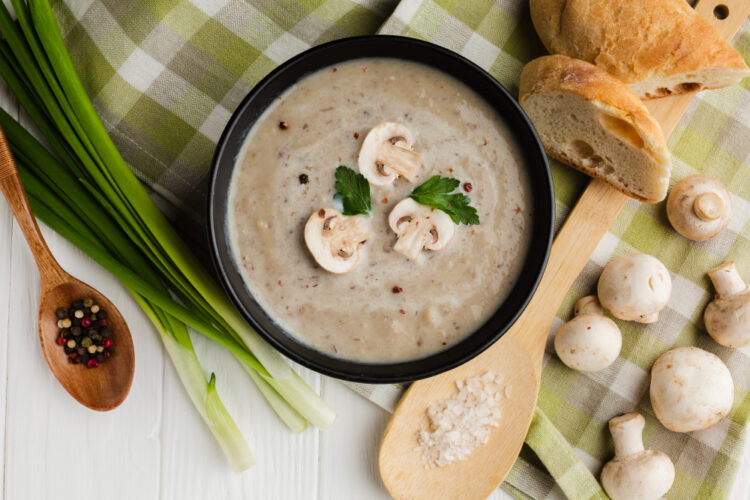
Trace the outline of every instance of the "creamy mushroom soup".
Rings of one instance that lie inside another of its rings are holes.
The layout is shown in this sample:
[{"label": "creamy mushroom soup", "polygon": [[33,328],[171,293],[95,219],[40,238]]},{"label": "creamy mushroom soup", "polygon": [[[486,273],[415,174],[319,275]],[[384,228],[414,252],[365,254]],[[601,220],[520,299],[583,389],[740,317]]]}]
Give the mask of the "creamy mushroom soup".
[{"label": "creamy mushroom soup", "polygon": [[[232,254],[253,297],[287,333],[329,355],[365,362],[394,362],[423,357],[452,346],[482,325],[502,303],[514,284],[525,259],[531,225],[529,181],[515,143],[501,117],[481,97],[459,81],[427,66],[395,59],[359,59],[315,72],[284,93],[251,128],[236,164],[230,189],[228,223]],[[370,233],[355,267],[342,275],[329,272],[316,263],[306,245],[305,226],[312,214],[342,207],[334,199],[335,169],[342,164],[357,172],[360,148],[369,131],[383,122],[397,122],[409,129],[420,163],[411,182],[400,176],[387,186],[370,185],[373,208],[369,216],[357,216],[356,230]],[[456,225],[451,241],[440,250],[420,250],[414,259],[393,250],[397,239],[387,220],[393,207],[434,174],[460,179],[459,191],[468,195],[480,218],[479,225]]]}]

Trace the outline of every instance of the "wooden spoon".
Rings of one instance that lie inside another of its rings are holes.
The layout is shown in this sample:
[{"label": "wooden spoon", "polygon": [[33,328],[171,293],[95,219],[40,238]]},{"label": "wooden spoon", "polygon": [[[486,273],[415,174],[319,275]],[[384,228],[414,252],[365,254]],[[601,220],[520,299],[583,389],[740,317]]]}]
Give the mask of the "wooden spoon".
[{"label": "wooden spoon", "polygon": [[[518,456],[530,424],[539,390],[543,357],[549,331],[562,301],[599,242],[614,221],[627,200],[626,196],[600,181],[592,181],[577,203],[554,241],[547,267],[537,290],[523,314],[499,341],[471,361],[452,370],[412,384],[396,408],[384,434],[379,455],[380,473],[386,487],[393,497],[400,500],[461,498],[465,500],[486,498],[500,485]],[[414,436],[426,419],[426,409],[438,400],[448,398],[456,392],[455,381],[484,374],[487,370],[502,375],[512,397],[501,399],[500,406],[502,416],[497,427],[493,429],[488,442],[474,451],[468,458],[440,468],[426,469]],[[750,0],[700,0],[696,6],[696,11],[711,21],[726,39],[732,39],[750,12]],[[662,127],[665,136],[669,135],[692,100],[694,93],[648,101],[647,106]]]},{"label": "wooden spoon", "polygon": [[[106,297],[90,286],[72,277],[60,267],[47,246],[33,216],[4,133],[0,127],[0,189],[8,202],[35,258],[41,276],[41,296],[38,322],[39,336],[43,353],[52,372],[65,389],[84,406],[101,411],[111,410],[121,404],[129,392],[134,374],[134,353],[131,335],[121,314]],[[58,330],[55,312],[59,307],[68,307],[75,299],[92,298],[108,315],[107,320],[112,333],[112,357],[95,368],[70,363],[62,347],[56,343]]]}]

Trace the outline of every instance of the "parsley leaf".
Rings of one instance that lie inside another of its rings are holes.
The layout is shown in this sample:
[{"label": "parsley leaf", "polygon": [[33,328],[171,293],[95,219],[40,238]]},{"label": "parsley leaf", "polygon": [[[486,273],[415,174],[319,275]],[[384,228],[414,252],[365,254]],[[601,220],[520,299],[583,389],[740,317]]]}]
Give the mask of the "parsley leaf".
[{"label": "parsley leaf", "polygon": [[479,224],[479,218],[476,209],[470,205],[471,199],[463,193],[448,194],[459,186],[460,182],[458,179],[438,176],[440,175],[435,175],[414,190],[409,196],[417,202],[430,207],[441,210],[449,215],[455,224],[461,224],[474,225]]},{"label": "parsley leaf", "polygon": [[368,181],[362,174],[357,173],[344,165],[337,167],[335,174],[336,181],[335,188],[342,199],[343,203],[343,215],[355,215],[359,214],[368,215],[372,208],[370,193],[370,186]]}]

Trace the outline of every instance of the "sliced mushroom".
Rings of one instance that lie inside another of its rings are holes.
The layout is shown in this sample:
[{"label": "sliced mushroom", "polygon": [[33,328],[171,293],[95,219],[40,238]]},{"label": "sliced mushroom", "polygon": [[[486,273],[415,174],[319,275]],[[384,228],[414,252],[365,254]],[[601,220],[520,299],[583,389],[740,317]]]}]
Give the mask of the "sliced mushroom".
[{"label": "sliced mushroom", "polygon": [[371,184],[381,186],[390,184],[399,176],[403,177],[410,182],[414,180],[418,168],[420,164],[420,155],[412,150],[413,137],[408,128],[398,122],[384,122],[373,128],[367,135],[364,140],[359,153],[358,162],[359,170],[368,180]]},{"label": "sliced mushroom", "polygon": [[361,248],[370,237],[364,218],[357,216],[344,216],[334,209],[330,208],[323,208],[312,214],[305,225],[304,238],[307,246],[313,257],[322,268],[332,273],[340,274],[348,272],[358,264],[361,256]]},{"label": "sliced mushroom", "polygon": [[411,259],[415,259],[423,249],[438,251],[446,247],[454,235],[455,224],[445,212],[422,205],[410,198],[406,198],[398,203],[392,210],[389,216],[389,224],[391,228],[397,235],[398,239],[393,249]]},{"label": "sliced mushroom", "polygon": [[742,347],[750,344],[750,290],[738,272],[733,261],[729,261],[707,272],[717,291],[717,297],[709,303],[704,313],[704,320],[707,331],[714,340],[720,344],[729,347]]},{"label": "sliced mushroom", "polygon": [[616,318],[643,323],[653,323],[657,321],[661,310],[665,307],[669,300],[672,287],[669,273],[663,264],[657,259],[649,255],[638,253],[633,253],[616,257],[606,265],[599,279],[598,286],[598,298],[602,305]]},{"label": "sliced mushroom", "polygon": [[667,214],[671,224],[678,233],[689,239],[698,241],[709,239],[717,235],[726,228],[732,217],[732,204],[730,195],[725,186],[718,180],[709,176],[699,174],[687,177],[676,184],[670,193],[667,202]]}]

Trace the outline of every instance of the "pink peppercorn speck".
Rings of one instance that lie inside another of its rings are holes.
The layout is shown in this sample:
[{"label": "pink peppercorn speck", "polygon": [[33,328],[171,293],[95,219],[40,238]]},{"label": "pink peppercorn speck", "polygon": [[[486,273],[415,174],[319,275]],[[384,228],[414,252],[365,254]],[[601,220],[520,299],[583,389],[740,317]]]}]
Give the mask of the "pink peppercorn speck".
[{"label": "pink peppercorn speck", "polygon": [[91,325],[91,321],[90,317],[86,316],[85,317],[81,319],[81,326],[85,328],[89,327]]}]

